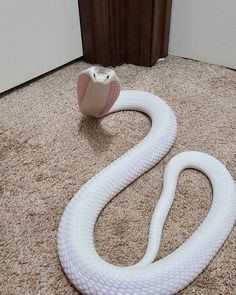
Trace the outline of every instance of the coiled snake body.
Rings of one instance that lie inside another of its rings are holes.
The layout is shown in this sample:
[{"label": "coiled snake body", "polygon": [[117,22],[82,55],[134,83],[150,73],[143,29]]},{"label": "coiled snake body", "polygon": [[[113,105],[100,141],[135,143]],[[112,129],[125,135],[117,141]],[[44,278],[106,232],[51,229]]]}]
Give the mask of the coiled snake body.
[{"label": "coiled snake body", "polygon": [[[147,136],[137,145],[97,174],[80,189],[67,205],[60,222],[58,234],[58,248],[60,261],[65,272],[75,287],[79,289],[83,294],[94,295],[161,295],[174,294],[185,287],[199,275],[215,255],[229,234],[234,224],[236,216],[236,187],[234,181],[226,168],[216,159],[206,154],[199,152],[183,152],[172,158],[166,168],[162,193],[152,218],[149,231],[149,239],[146,253],[141,261],[133,266],[123,267],[112,265],[102,259],[96,252],[93,239],[93,232],[96,220],[100,212],[112,198],[136,179],[160,161],[173,145],[176,135],[176,122],[175,115],[166,103],[158,97],[146,92],[136,91],[122,91],[109,113],[121,110],[136,110],[146,113],[152,119],[152,127]],[[187,168],[196,168],[208,176],[213,188],[213,200],[208,215],[191,237],[172,253],[158,261],[154,262],[159,246],[163,226],[173,201],[178,177],[181,171]]]}]

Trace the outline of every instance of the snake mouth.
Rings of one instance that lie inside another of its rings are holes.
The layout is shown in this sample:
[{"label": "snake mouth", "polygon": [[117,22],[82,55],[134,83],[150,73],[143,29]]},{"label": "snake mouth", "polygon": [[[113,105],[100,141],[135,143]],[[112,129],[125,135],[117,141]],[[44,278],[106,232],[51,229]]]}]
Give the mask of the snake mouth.
[{"label": "snake mouth", "polygon": [[104,67],[93,67],[91,68],[92,72],[92,78],[95,83],[104,84],[102,85],[107,84],[112,81],[116,79],[116,75],[114,71],[110,69],[108,69]]}]

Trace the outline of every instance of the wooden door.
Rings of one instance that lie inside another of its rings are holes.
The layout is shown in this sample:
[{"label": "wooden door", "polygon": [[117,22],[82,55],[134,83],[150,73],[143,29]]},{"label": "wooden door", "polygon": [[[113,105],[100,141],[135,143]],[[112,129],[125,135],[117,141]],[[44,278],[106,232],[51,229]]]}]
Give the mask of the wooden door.
[{"label": "wooden door", "polygon": [[158,59],[167,55],[171,6],[171,0],[98,0],[79,0],[81,20],[81,25],[83,45],[84,57],[87,62],[101,64],[105,66],[114,65],[119,65],[123,63],[130,63],[138,65],[149,66],[155,64]]}]

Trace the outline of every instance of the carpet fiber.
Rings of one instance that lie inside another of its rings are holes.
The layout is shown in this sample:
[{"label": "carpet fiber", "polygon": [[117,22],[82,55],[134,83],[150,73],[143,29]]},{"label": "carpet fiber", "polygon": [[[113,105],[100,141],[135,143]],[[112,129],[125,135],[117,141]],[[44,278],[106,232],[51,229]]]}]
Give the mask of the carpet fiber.
[{"label": "carpet fiber", "polygon": [[[56,236],[59,220],[66,205],[80,187],[97,172],[128,150],[142,139],[150,128],[150,121],[146,116],[140,113],[129,111],[113,114],[100,121],[84,117],[80,114],[76,99],[76,78],[79,72],[91,66],[83,62],[75,62],[2,96],[0,102],[0,283],[1,294],[79,294],[66,278],[59,264],[56,245]],[[224,163],[236,180],[236,129],[236,72],[217,66],[169,56],[165,61],[161,61],[151,68],[125,65],[115,68],[123,89],[131,89],[148,91],[162,97],[171,107],[177,116],[178,126],[177,139],[169,154],[155,167],[123,191],[105,208],[100,216],[95,229],[95,239],[97,250],[104,259],[118,265],[132,265],[143,256],[146,246],[150,219],[161,192],[164,168],[171,157],[180,152],[188,150],[197,150],[209,153]],[[211,186],[205,176],[193,170],[186,170],[180,175],[175,200],[165,226],[160,249],[157,259],[168,254],[182,244],[198,226],[206,215],[212,200]],[[236,253],[235,248],[236,230],[234,229],[227,241],[211,263],[197,279],[179,294],[236,294]]]}]

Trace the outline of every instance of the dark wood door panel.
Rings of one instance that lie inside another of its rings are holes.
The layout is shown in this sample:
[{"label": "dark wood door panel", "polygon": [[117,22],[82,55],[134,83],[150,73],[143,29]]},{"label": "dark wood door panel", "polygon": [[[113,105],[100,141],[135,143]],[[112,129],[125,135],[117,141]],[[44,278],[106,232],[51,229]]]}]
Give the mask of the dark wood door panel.
[{"label": "dark wood door panel", "polygon": [[130,63],[138,65],[149,66],[155,64],[158,59],[167,55],[168,45],[170,16],[171,8],[171,0],[98,0],[79,0],[80,13],[84,58],[87,62],[99,64],[106,66],[114,66],[126,63]]},{"label": "dark wood door panel", "polygon": [[151,22],[152,18],[152,1],[148,1],[138,0],[134,2],[133,0],[126,0],[125,3],[125,19],[126,27],[125,25],[126,33],[125,39],[126,41],[126,62],[134,64],[145,65],[149,63],[151,51],[150,48],[152,28]]}]

